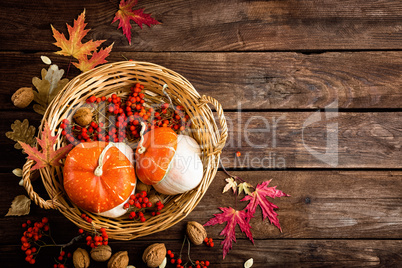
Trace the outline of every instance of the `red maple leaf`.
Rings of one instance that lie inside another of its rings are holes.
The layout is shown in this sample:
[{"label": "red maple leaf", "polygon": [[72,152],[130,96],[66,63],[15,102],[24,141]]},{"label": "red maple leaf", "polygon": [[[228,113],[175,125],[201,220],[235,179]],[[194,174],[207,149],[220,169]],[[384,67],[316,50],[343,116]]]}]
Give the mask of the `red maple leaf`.
[{"label": "red maple leaf", "polygon": [[220,234],[226,237],[221,243],[223,246],[223,260],[228,252],[232,247],[232,241],[236,242],[235,228],[238,223],[241,231],[245,233],[248,238],[254,243],[251,231],[250,232],[251,227],[247,218],[247,213],[244,211],[238,211],[230,207],[226,208],[219,208],[224,213],[218,214],[214,214],[215,217],[210,219],[204,226],[208,226],[212,225],[221,224],[227,221],[227,224]]},{"label": "red maple leaf", "polygon": [[67,25],[69,36],[69,40],[67,40],[63,33],[61,33],[55,29],[51,24],[53,35],[57,42],[53,44],[57,46],[62,49],[55,54],[66,56],[72,56],[76,58],[76,59],[80,59],[92,54],[92,51],[96,50],[98,46],[106,40],[100,40],[96,41],[90,40],[84,44],[81,42],[83,38],[91,29],[85,29],[87,23],[85,23],[85,9],[74,22],[74,26]]},{"label": "red maple leaf", "polygon": [[273,224],[279,228],[282,233],[282,230],[279,223],[279,219],[277,217],[277,213],[273,210],[279,207],[268,201],[267,197],[273,198],[277,197],[290,196],[283,192],[276,189],[276,186],[272,187],[267,187],[271,180],[261,183],[263,184],[258,184],[254,192],[250,195],[245,196],[241,201],[250,201],[246,207],[247,213],[249,219],[253,217],[258,204],[262,211],[264,221],[267,217],[272,225]]},{"label": "red maple leaf", "polygon": [[72,144],[62,147],[55,151],[54,149],[54,145],[57,139],[57,137],[51,135],[51,131],[49,126],[46,122],[44,129],[42,132],[41,139],[37,138],[38,143],[42,149],[42,153],[36,148],[22,142],[19,143],[28,155],[28,159],[31,159],[37,162],[30,170],[34,170],[49,166],[61,166],[61,163],[58,161],[61,159],[71,150],[73,146]]},{"label": "red maple leaf", "polygon": [[128,39],[130,46],[131,44],[131,27],[130,20],[132,20],[139,25],[142,30],[142,24],[149,26],[159,24],[161,23],[151,17],[151,14],[143,13],[144,9],[133,10],[133,7],[137,4],[138,0],[121,0],[119,7],[119,9],[116,13],[112,23],[117,22],[115,21],[120,20],[118,27],[118,29],[123,28],[123,33]]},{"label": "red maple leaf", "polygon": [[109,56],[110,53],[113,46],[113,44],[110,45],[110,46],[104,49],[100,49],[99,52],[95,51],[89,60],[87,56],[84,57],[80,59],[78,63],[73,63],[75,66],[83,72],[85,72],[91,69],[100,64],[102,64],[108,62],[104,59]]}]

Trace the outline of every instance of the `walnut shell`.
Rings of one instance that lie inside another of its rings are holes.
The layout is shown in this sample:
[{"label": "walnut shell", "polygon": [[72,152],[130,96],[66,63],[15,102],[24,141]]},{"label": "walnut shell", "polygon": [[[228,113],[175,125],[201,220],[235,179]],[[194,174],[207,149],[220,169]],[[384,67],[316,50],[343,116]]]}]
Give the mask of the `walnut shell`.
[{"label": "walnut shell", "polygon": [[34,94],[32,88],[28,87],[24,87],[19,89],[12,95],[11,99],[14,105],[19,108],[25,108],[32,102],[34,98]]},{"label": "walnut shell", "polygon": [[129,262],[128,252],[126,251],[120,251],[116,253],[110,258],[110,259],[107,265],[108,268],[125,268],[128,266]]},{"label": "walnut shell", "polygon": [[85,268],[89,267],[90,261],[89,255],[87,251],[86,250],[81,248],[78,248],[74,251],[73,256],[73,263],[75,268]]},{"label": "walnut shell", "polygon": [[79,125],[83,127],[84,127],[91,123],[93,115],[92,110],[86,107],[82,107],[78,109],[73,116],[74,121]]},{"label": "walnut shell", "polygon": [[109,260],[112,254],[112,250],[110,246],[108,245],[102,245],[92,249],[90,253],[92,259],[99,262],[103,262]]},{"label": "walnut shell", "polygon": [[156,243],[151,245],[146,248],[143,254],[142,259],[147,265],[149,267],[158,267],[163,261],[166,255],[166,248],[164,243]]},{"label": "walnut shell", "polygon": [[202,225],[197,222],[193,221],[189,221],[187,224],[187,228],[186,229],[187,235],[192,243],[196,245],[198,245],[202,244],[204,240],[207,236],[207,233],[205,229]]}]

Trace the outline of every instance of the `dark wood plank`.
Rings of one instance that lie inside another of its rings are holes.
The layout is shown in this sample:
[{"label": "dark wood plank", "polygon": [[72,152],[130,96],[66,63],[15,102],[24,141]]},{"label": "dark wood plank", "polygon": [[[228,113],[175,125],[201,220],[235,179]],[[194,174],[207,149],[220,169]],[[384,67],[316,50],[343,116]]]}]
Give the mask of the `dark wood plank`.
[{"label": "dark wood plank", "polygon": [[[225,268],[238,267],[243,267],[243,263],[251,257],[254,261],[253,268],[264,267],[400,267],[402,263],[402,241],[398,240],[288,240],[267,240],[257,241],[254,246],[248,241],[239,239],[225,259],[222,261],[222,251],[204,246],[192,247],[190,257],[194,260],[210,260],[210,267],[221,267]],[[123,250],[129,252],[130,264],[138,268],[148,267],[142,261],[142,254],[146,247],[155,242],[164,242],[166,246],[178,255],[182,242],[178,240],[169,240],[163,239],[158,241],[150,241],[146,243],[142,241],[134,241],[122,243],[111,243],[112,250],[116,252]],[[1,266],[5,268],[20,267],[34,267],[24,262],[20,246],[8,245],[0,247],[0,258],[9,260]],[[36,267],[48,267],[52,263],[52,258],[58,256],[56,249],[47,248],[38,256]],[[107,267],[107,263],[99,263],[92,261],[89,267]],[[185,249],[181,257],[185,263],[188,259]],[[67,249],[74,251],[79,244]],[[175,267],[170,264],[166,267]],[[87,246],[81,244],[84,249]],[[220,241],[216,240],[216,245]]]},{"label": "dark wood plank", "polygon": [[[277,211],[283,231],[282,233],[267,221],[261,222],[261,211],[257,209],[256,216],[251,222],[253,236],[256,240],[273,239],[347,239],[351,238],[356,239],[401,239],[402,218],[399,207],[401,200],[400,189],[402,189],[402,171],[261,171],[247,172],[233,171],[232,173],[255,185],[272,178],[271,186],[276,186],[291,196],[270,201],[280,207]],[[19,179],[9,172],[0,176],[1,193],[0,198],[0,230],[1,244],[10,244],[17,243],[22,231],[21,224],[28,219],[39,219],[45,216],[49,218],[52,226],[57,226],[53,233],[56,241],[68,241],[77,234],[77,228],[60,213],[53,210],[44,210],[33,204],[30,216],[18,217],[4,217],[14,197],[20,194],[26,194],[24,189],[18,185]],[[215,214],[220,212],[219,207],[235,207],[235,201],[232,194],[228,193],[222,194],[226,176],[223,172],[219,172],[202,200],[186,219],[167,230],[145,237],[136,239],[143,241],[152,240],[177,239],[183,235],[187,221],[193,220],[204,224]],[[225,226],[222,225],[206,227],[208,235],[216,239],[220,238],[219,234]],[[33,183],[35,191],[46,200],[46,193],[39,179]],[[237,202],[237,209],[242,209],[248,202]],[[237,230],[238,238],[245,238],[244,234]]]},{"label": "dark wood plank", "polygon": [[[132,32],[133,37],[132,46],[128,46],[128,42],[122,31],[117,29],[117,23],[111,24],[119,1],[69,1],[55,4],[51,0],[27,3],[14,0],[1,1],[0,20],[3,26],[0,30],[0,50],[54,50],[53,41],[50,28],[50,24],[66,32],[65,23],[70,23],[86,8],[88,25],[92,30],[88,36],[95,39],[107,39],[109,43],[115,42],[115,47],[120,50],[133,51],[216,51],[265,50],[324,50],[333,49],[337,50],[354,49],[400,49],[402,36],[400,25],[402,20],[401,13],[402,5],[400,1],[366,1],[362,0],[346,1],[337,0],[303,1],[292,0],[282,1],[243,1],[239,0],[225,1],[186,1],[182,0],[170,1],[150,1],[142,2],[137,6],[144,8],[163,24],[141,30],[138,26],[134,26]],[[13,14],[12,19],[8,14]]]},{"label": "dark wood plank", "polygon": [[[334,112],[318,114],[323,120],[308,125],[309,120],[316,116],[316,112],[301,112],[297,113],[289,112],[246,112],[242,113],[228,112],[225,116],[228,124],[229,136],[222,154],[222,162],[226,168],[257,168],[270,169],[303,168],[394,168],[402,166],[402,152],[401,148],[402,134],[402,112],[364,113],[339,113],[336,117],[325,119],[330,116],[335,116]],[[4,149],[1,157],[0,169],[15,168],[24,163],[23,158],[13,147],[14,142],[5,138],[0,141]],[[2,111],[0,116],[5,119],[0,122],[0,136],[4,137],[12,122],[17,119],[31,118],[36,119],[41,117],[30,112],[16,112]],[[331,145],[327,146],[327,139],[337,145],[337,149]],[[242,153],[241,157],[234,156],[238,150]],[[327,134],[333,132],[338,128],[338,135]]]},{"label": "dark wood plank", "polygon": [[[244,113],[225,113],[229,130],[229,137],[222,154],[222,160],[225,166],[231,168],[263,168],[268,169],[291,168],[393,168],[401,166],[402,153],[400,149],[402,138],[401,132],[402,128],[400,117],[402,113],[398,112],[392,113],[341,113],[331,112],[325,113],[313,112],[286,113],[274,112],[248,112]],[[235,158],[236,151],[242,152],[241,157]],[[324,160],[325,153],[329,157],[329,161]],[[310,121],[314,119],[321,120],[314,123]],[[330,152],[337,145],[337,151]]]},{"label": "dark wood plank", "polygon": [[[312,109],[323,108],[337,99],[339,108],[353,109],[358,108],[401,108],[402,98],[402,52],[325,53],[321,54],[304,55],[299,53],[129,53],[115,52],[107,59],[111,62],[124,60],[122,55],[135,60],[153,62],[171,69],[183,75],[192,83],[199,93],[212,96],[218,99],[225,109]],[[39,53],[29,54],[14,52],[2,52],[0,56],[1,65],[0,72],[3,77],[0,81],[0,109],[15,109],[10,100],[13,93],[19,88],[25,86],[32,86],[32,77],[40,75],[40,70],[47,66],[41,62],[40,56],[44,54],[48,56],[61,68],[67,70],[69,58],[49,53]],[[80,73],[72,66],[69,76],[71,78]]]}]

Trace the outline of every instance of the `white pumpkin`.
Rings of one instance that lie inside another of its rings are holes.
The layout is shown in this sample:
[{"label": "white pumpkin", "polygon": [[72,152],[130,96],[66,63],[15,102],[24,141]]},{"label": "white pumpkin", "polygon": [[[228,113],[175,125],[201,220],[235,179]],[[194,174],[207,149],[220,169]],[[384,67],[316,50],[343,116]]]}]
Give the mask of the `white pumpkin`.
[{"label": "white pumpkin", "polygon": [[201,153],[199,145],[192,137],[184,135],[177,135],[172,129],[165,127],[157,128],[148,132],[144,135],[144,139],[137,149],[136,156],[136,165],[137,177],[144,183],[152,186],[160,193],[170,195],[180,194],[193,189],[198,186],[202,179],[203,175],[203,165],[200,157]]}]

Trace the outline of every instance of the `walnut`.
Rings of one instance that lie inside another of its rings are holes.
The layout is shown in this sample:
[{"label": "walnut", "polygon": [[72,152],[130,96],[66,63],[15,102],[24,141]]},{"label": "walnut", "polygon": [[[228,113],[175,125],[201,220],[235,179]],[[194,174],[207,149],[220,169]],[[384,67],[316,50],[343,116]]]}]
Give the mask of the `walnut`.
[{"label": "walnut", "polygon": [[92,259],[99,262],[103,262],[109,260],[112,254],[112,250],[110,246],[106,245],[102,245],[92,249],[90,253]]},{"label": "walnut", "polygon": [[127,251],[120,251],[116,253],[110,258],[110,259],[107,265],[108,268],[125,268],[127,267],[129,263],[129,259]]},{"label": "walnut", "polygon": [[81,248],[77,248],[73,254],[73,263],[75,268],[85,268],[89,267],[90,261],[89,255],[87,251],[86,250]]},{"label": "walnut", "polygon": [[82,107],[78,109],[73,116],[74,121],[79,125],[83,127],[84,127],[91,123],[93,115],[92,110],[86,107]]},{"label": "walnut", "polygon": [[187,230],[186,228],[187,235],[193,244],[198,245],[202,244],[204,240],[207,236],[206,230],[205,229],[202,225],[197,222],[193,221],[189,221],[187,224]]},{"label": "walnut", "polygon": [[143,261],[147,264],[148,267],[158,267],[163,261],[166,255],[166,248],[164,243],[156,243],[147,247],[144,252],[142,257]]},{"label": "walnut", "polygon": [[11,99],[14,105],[19,108],[25,108],[32,102],[34,98],[34,94],[32,88],[26,87],[24,87],[19,89],[12,95]]}]

